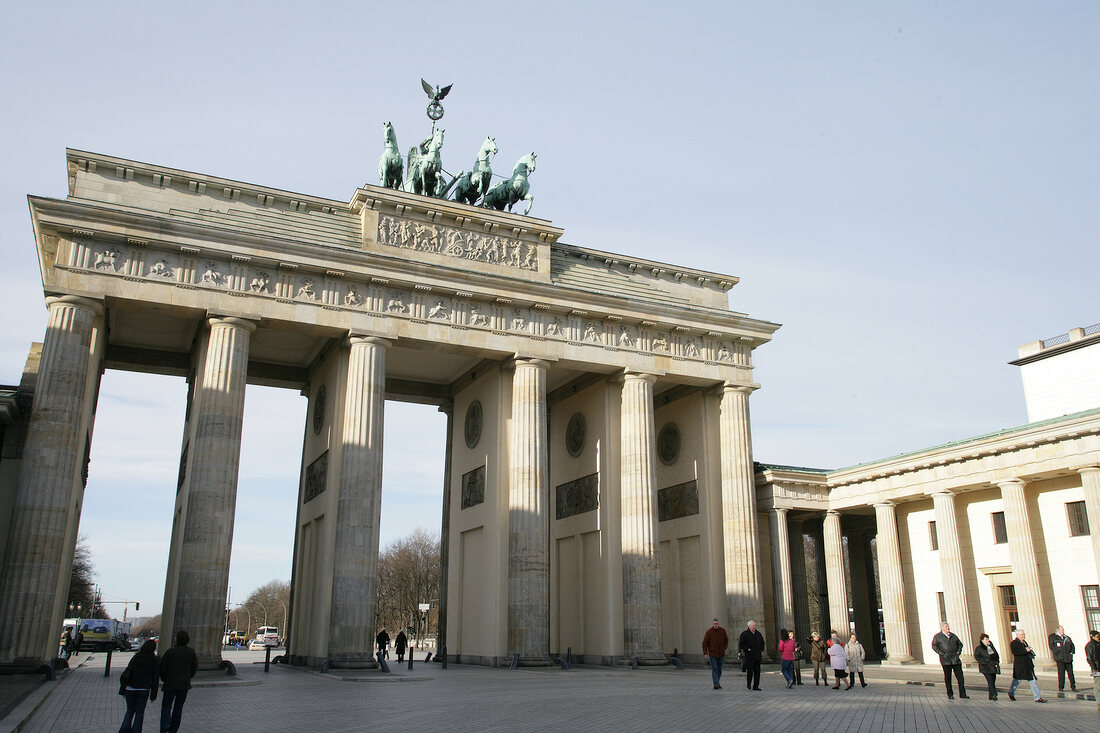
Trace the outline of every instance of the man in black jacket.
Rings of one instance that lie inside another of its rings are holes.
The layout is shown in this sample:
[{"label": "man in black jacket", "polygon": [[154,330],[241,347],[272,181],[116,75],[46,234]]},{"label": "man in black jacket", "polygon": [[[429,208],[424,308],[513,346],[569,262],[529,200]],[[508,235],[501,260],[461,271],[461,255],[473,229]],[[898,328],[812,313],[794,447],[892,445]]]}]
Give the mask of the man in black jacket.
[{"label": "man in black jacket", "polygon": [[764,636],[757,630],[756,621],[750,620],[747,625],[747,629],[740,634],[738,648],[738,653],[741,658],[747,674],[747,688],[759,691],[762,654],[765,647]]},{"label": "man in black jacket", "polygon": [[931,645],[933,650],[939,655],[944,674],[945,683],[948,699],[954,699],[954,692],[952,684],[952,673],[957,681],[959,689],[959,698],[964,699],[969,699],[966,693],[960,656],[964,646],[958,636],[953,634],[948,623],[943,623],[940,632],[935,635]]},{"label": "man in black jacket", "polygon": [[189,646],[189,633],[181,629],[176,635],[176,645],[167,651],[160,661],[159,672],[163,690],[160,729],[162,733],[167,732],[176,733],[180,726],[182,711],[188,692],[191,687],[191,680],[197,672],[198,662],[196,652]]},{"label": "man in black jacket", "polygon": [[1048,642],[1053,658],[1057,665],[1058,677],[1058,688],[1060,692],[1064,691],[1065,679],[1068,673],[1070,685],[1073,692],[1077,691],[1072,665],[1075,646],[1071,638],[1065,635],[1063,626],[1058,626],[1055,632],[1049,635]]},{"label": "man in black jacket", "polygon": [[1090,641],[1086,644],[1085,651],[1086,660],[1089,665],[1092,676],[1095,696],[1098,703],[1097,709],[1100,710],[1100,631],[1096,630],[1090,630]]}]

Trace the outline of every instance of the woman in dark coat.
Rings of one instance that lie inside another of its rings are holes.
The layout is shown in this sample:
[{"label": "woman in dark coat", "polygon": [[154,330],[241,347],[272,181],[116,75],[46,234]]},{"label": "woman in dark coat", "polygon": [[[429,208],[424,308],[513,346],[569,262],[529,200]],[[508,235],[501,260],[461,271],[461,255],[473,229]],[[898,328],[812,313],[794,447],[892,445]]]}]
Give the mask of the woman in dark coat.
[{"label": "woman in dark coat", "polygon": [[119,733],[142,733],[144,712],[148,700],[155,700],[159,686],[158,660],[155,654],[156,642],[148,639],[130,661],[120,677],[120,693],[126,697],[126,712]]},{"label": "woman in dark coat", "polygon": [[404,662],[403,658],[408,645],[407,641],[407,637],[403,629],[398,632],[395,641],[395,649],[397,656],[398,663]]},{"label": "woman in dark coat", "polygon": [[1000,672],[999,655],[988,634],[982,633],[980,637],[980,641],[974,653],[980,671],[985,677],[987,681],[989,700],[998,700],[996,686],[996,676]]}]

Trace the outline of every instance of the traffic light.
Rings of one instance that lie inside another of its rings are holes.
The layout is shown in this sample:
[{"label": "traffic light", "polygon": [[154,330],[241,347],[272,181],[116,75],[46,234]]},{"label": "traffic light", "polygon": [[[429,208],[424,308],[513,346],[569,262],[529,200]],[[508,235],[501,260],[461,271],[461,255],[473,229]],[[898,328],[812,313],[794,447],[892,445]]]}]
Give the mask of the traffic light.
[{"label": "traffic light", "polygon": [[140,602],[135,602],[135,611],[140,610]]}]

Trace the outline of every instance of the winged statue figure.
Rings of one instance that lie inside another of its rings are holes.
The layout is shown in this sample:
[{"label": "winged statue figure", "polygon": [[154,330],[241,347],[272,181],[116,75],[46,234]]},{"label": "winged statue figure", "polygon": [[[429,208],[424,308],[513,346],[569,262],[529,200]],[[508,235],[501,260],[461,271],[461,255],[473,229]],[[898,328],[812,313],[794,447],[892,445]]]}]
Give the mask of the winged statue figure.
[{"label": "winged statue figure", "polygon": [[421,81],[424,90],[433,103],[441,102],[446,96],[452,88],[453,84],[445,86],[441,89],[437,84],[433,89],[432,85],[427,82],[422,78]]}]

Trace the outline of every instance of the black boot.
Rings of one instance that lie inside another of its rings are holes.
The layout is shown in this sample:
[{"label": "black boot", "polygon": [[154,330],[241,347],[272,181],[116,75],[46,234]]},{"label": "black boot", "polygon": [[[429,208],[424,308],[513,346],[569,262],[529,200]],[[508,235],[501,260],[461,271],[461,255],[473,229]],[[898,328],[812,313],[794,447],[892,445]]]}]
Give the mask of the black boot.
[{"label": "black boot", "polygon": [[864,678],[864,674],[862,671],[858,673],[860,681],[862,687],[866,687],[868,685],[867,684]]}]

